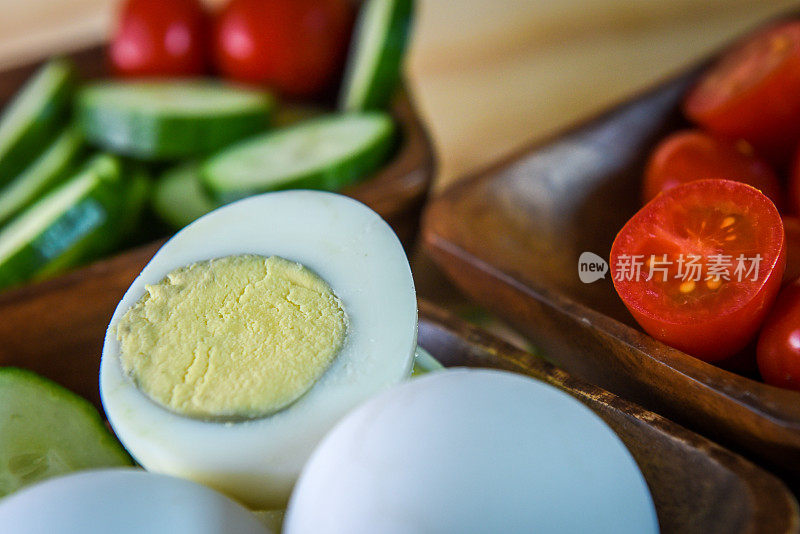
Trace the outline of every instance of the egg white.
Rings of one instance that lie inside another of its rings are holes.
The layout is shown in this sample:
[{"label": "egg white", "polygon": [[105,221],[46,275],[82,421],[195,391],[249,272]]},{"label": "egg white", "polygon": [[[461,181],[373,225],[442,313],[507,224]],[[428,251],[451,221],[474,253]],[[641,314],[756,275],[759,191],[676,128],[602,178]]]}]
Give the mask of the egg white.
[{"label": "egg white", "polygon": [[103,533],[128,534],[270,534],[270,530],[244,507],[221,494],[203,486],[181,479],[130,468],[122,469],[90,470],[48,480],[26,488],[0,501],[0,530],[17,534],[99,534]]},{"label": "egg white", "polygon": [[364,403],[337,424],[316,449],[304,469],[291,498],[283,529],[284,534],[437,533],[577,533],[658,534],[658,524],[653,502],[646,483],[629,451],[603,420],[577,400],[551,386],[522,375],[493,370],[456,369],[440,371],[408,381]]},{"label": "egg white", "polygon": [[[357,404],[407,377],[412,369],[417,333],[417,306],[411,270],[401,244],[389,226],[374,212],[357,201],[340,195],[313,191],[288,191],[252,197],[221,208],[197,220],[170,239],[151,260],[128,289],[112,317],[105,337],[100,376],[101,398],[110,423],[129,452],[145,469],[192,479],[222,491],[257,509],[283,506],[302,467],[316,445],[337,420]],[[273,416],[237,423],[207,422],[179,415],[154,403],[123,374],[115,328],[122,315],[145,294],[145,284],[156,284],[172,270],[201,260],[245,253],[282,257],[305,265],[324,279],[343,303],[350,321],[345,343],[328,371],[301,399]]]}]

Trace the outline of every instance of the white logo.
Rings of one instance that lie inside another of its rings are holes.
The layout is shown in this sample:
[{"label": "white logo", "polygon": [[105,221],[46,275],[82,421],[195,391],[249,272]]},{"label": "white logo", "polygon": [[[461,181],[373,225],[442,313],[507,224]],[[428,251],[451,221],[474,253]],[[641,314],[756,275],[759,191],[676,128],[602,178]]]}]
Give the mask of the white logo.
[{"label": "white logo", "polygon": [[591,252],[583,252],[580,256],[578,262],[578,274],[581,282],[588,284],[596,281],[600,279],[604,279],[609,270],[608,263],[601,257]]}]

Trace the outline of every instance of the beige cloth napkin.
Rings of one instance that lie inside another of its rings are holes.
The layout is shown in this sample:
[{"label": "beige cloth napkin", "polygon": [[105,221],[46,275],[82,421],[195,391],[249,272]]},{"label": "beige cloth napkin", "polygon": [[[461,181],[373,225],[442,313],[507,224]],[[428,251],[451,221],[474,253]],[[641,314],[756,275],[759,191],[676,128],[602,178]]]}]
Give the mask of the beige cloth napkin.
[{"label": "beige cloth napkin", "polygon": [[[439,160],[439,187],[480,168],[518,148],[556,132],[679,69],[765,18],[788,10],[797,3],[786,0],[418,0],[418,19],[408,66],[409,84],[435,142]],[[112,21],[116,0],[0,0],[0,67],[52,52],[77,48],[104,38]]]}]

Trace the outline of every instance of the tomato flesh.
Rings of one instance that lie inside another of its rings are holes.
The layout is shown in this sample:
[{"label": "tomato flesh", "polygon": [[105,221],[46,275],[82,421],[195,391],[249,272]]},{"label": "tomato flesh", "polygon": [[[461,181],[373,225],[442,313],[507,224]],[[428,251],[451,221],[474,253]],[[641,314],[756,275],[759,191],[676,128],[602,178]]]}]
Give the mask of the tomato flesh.
[{"label": "tomato flesh", "polygon": [[715,134],[733,139],[745,139],[755,146],[758,152],[774,162],[785,164],[791,156],[800,138],[800,21],[790,21],[769,28],[744,41],[727,53],[701,77],[684,102],[684,111],[688,118]]},{"label": "tomato flesh", "polygon": [[780,184],[774,172],[769,165],[755,154],[751,146],[745,140],[735,143],[715,137],[699,130],[688,130],[675,133],[661,142],[652,153],[646,168],[643,192],[643,199],[646,203],[659,193],[673,188],[681,184],[702,179],[725,179],[745,183],[758,189],[773,201],[780,209],[782,201]]},{"label": "tomato flesh", "polygon": [[329,88],[337,79],[342,69],[354,17],[352,5],[346,0],[231,0],[216,17],[214,32],[214,60],[219,71],[225,76],[243,82],[268,85],[285,95],[296,97],[315,96]]},{"label": "tomato flesh", "polygon": [[759,370],[765,382],[776,386],[800,391],[800,281],[796,281],[784,289],[779,296],[774,307],[767,318],[759,338],[757,349],[757,359]]},{"label": "tomato flesh", "polygon": [[[700,180],[678,186],[656,197],[629,220],[616,237],[611,250],[610,259],[615,288],[632,315],[645,331],[660,341],[707,361],[717,361],[735,354],[754,337],[780,287],[786,257],[783,225],[776,207],[766,196],[751,186],[727,180]],[[632,258],[639,258],[640,275],[632,276]]]},{"label": "tomato flesh", "polygon": [[116,74],[133,77],[162,76],[191,76],[204,74],[207,66],[207,43],[208,21],[200,0],[127,0],[122,6],[118,25],[109,45],[109,59]]}]

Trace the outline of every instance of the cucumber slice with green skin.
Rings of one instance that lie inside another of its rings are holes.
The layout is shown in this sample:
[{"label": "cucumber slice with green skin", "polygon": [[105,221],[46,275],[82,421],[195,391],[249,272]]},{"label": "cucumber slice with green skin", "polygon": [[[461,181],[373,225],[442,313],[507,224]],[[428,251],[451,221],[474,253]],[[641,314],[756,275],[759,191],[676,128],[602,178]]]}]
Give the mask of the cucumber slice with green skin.
[{"label": "cucumber slice with green skin", "polygon": [[14,178],[32,162],[63,126],[70,111],[73,85],[74,71],[71,63],[61,58],[49,62],[39,69],[6,107],[0,119],[0,184],[4,184]]},{"label": "cucumber slice with green skin", "polygon": [[14,368],[0,368],[0,498],[34,482],[84,469],[133,465],[130,457],[111,433],[106,429],[102,417],[89,402],[55,383],[32,372]]},{"label": "cucumber slice with green skin", "polygon": [[124,173],[130,177],[126,178],[122,215],[119,225],[120,241],[125,242],[134,235],[140,225],[145,210],[148,204],[151,195],[152,185],[150,176],[146,169],[140,165],[136,165],[130,170]]},{"label": "cucumber slice with green skin", "polygon": [[404,55],[409,37],[413,14],[413,0],[367,0],[360,11],[353,40],[351,46],[339,100],[340,109],[347,111],[382,109],[387,107],[400,80]]},{"label": "cucumber slice with green skin", "polygon": [[416,348],[415,355],[414,364],[412,372],[412,376],[420,376],[432,372],[444,369],[444,366],[427,351],[419,346]]},{"label": "cucumber slice with green skin", "polygon": [[202,185],[200,179],[199,164],[191,163],[168,170],[160,179],[155,186],[152,198],[152,207],[156,214],[174,229],[180,229],[219,206],[219,204],[211,199]]},{"label": "cucumber slice with green skin", "polygon": [[43,194],[65,179],[75,167],[84,146],[83,137],[76,128],[70,127],[63,131],[56,139],[28,168],[5,187],[0,193],[0,224],[4,223],[32,203]]},{"label": "cucumber slice with green skin", "polygon": [[392,118],[385,113],[370,112],[325,116],[239,143],[215,155],[202,166],[201,172],[204,185],[218,201],[225,202],[264,192],[288,189],[310,189],[337,190],[362,179],[381,166],[390,154],[394,144],[395,127]]},{"label": "cucumber slice with green skin", "polygon": [[38,279],[53,275],[88,259],[96,257],[114,248],[119,241],[119,233],[125,185],[121,178],[121,164],[114,156],[101,155],[94,158],[78,173],[25,210],[0,231],[0,288],[18,284],[34,277]]},{"label": "cucumber slice with green skin", "polygon": [[268,93],[231,86],[214,81],[190,81],[121,81],[96,83],[81,89],[77,99],[77,116],[87,140],[110,152],[143,160],[172,160],[206,155],[239,140],[267,129],[275,101]]}]

